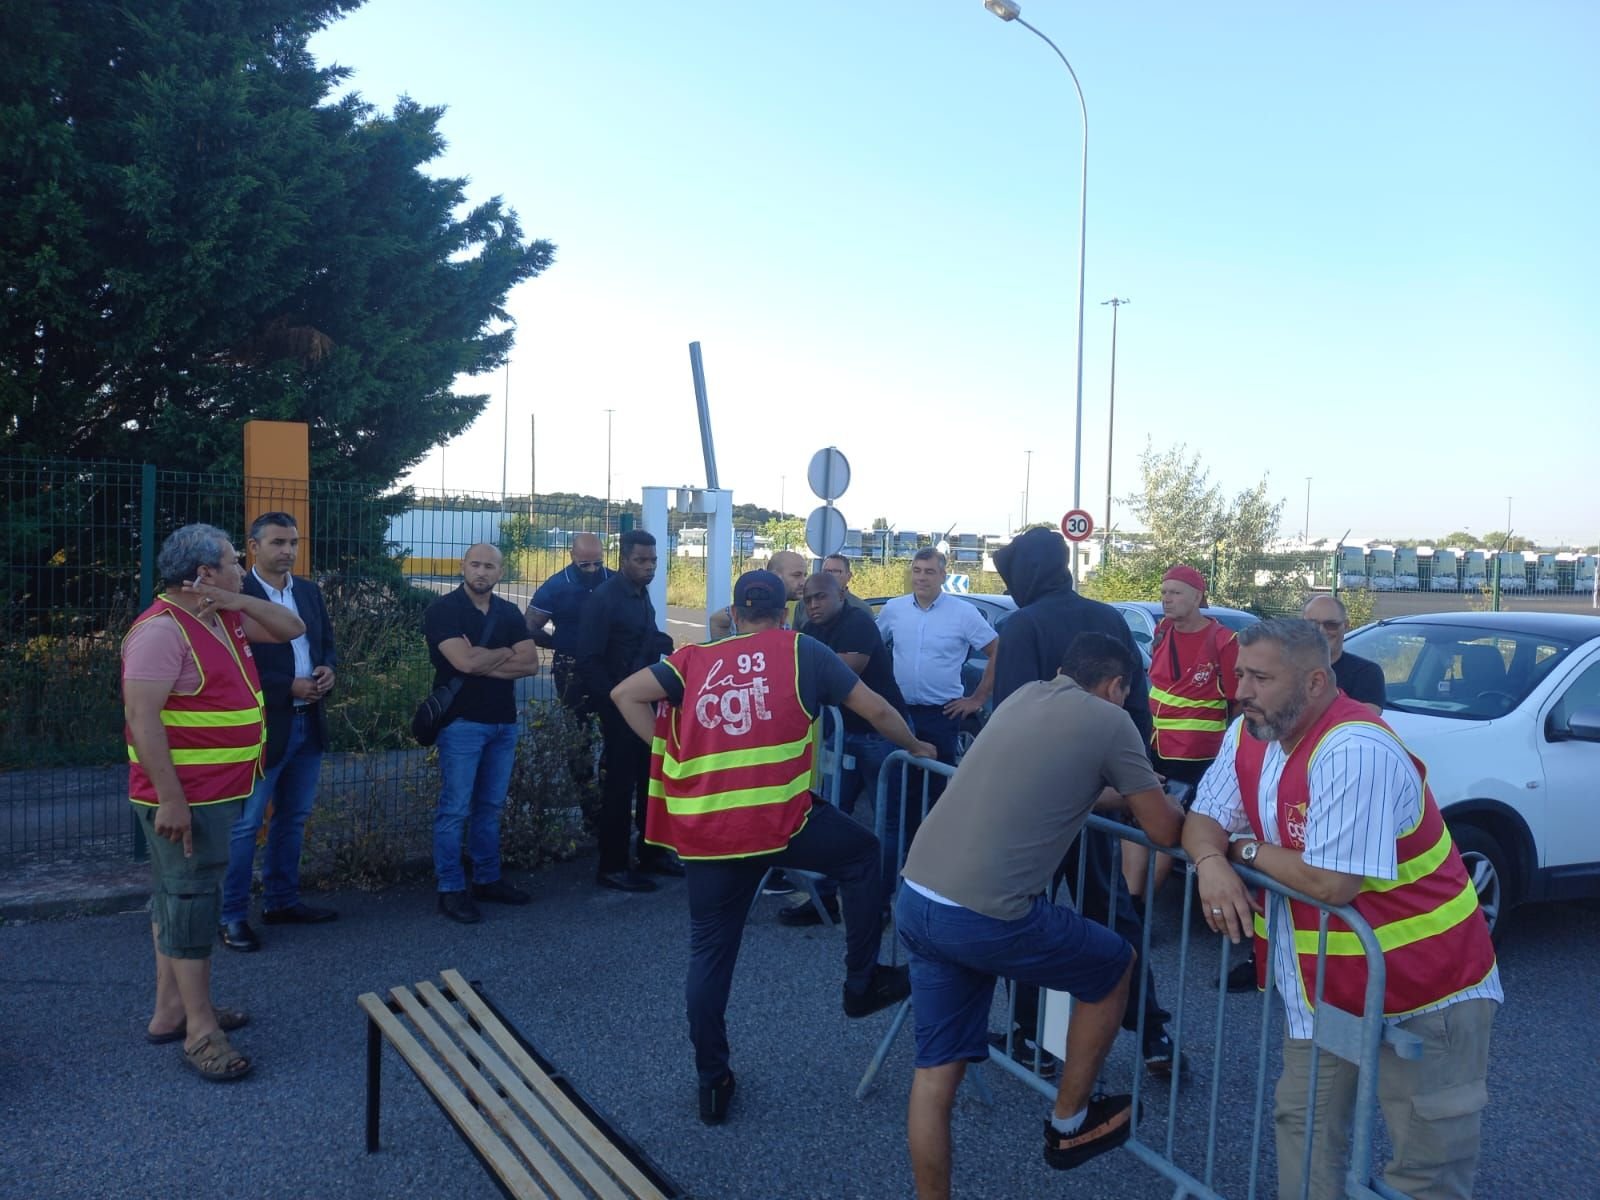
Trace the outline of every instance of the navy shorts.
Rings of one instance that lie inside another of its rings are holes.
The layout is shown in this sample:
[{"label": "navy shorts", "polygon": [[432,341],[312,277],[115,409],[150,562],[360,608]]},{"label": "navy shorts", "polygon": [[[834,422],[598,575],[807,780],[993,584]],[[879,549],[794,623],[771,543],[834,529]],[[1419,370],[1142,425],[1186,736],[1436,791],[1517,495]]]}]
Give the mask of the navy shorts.
[{"label": "navy shorts", "polygon": [[908,953],[916,1045],[915,1066],[925,1069],[958,1061],[982,1061],[988,1057],[988,1029],[996,979],[1003,976],[1038,987],[1065,992],[1090,1004],[1106,997],[1122,979],[1132,959],[1133,949],[1123,937],[1070,909],[1038,896],[1025,916],[1008,922],[933,900],[904,885],[899,890],[895,911],[898,936]]}]

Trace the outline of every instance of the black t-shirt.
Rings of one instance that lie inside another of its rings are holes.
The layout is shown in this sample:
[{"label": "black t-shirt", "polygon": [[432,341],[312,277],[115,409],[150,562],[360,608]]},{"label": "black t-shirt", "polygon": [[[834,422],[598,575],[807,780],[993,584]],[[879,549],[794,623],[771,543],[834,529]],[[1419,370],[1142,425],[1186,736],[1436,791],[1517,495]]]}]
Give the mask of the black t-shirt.
[{"label": "black t-shirt", "polygon": [[611,688],[672,649],[671,639],[657,629],[654,609],[645,586],[630,582],[625,576],[617,573],[596,587],[582,610],[578,640],[574,653],[577,678],[591,700],[607,712],[615,711],[609,699]]},{"label": "black t-shirt", "polygon": [[505,648],[532,639],[522,615],[516,606],[497,596],[491,596],[488,615],[477,609],[463,584],[432,603],[424,613],[423,628],[435,674],[433,687],[443,686],[459,676],[464,683],[451,709],[452,717],[483,723],[498,724],[514,723],[517,719],[514,681],[461,675],[438,650],[441,643],[464,635],[474,648]]},{"label": "black t-shirt", "polygon": [[[837,654],[852,653],[868,655],[868,661],[860,676],[861,682],[885,699],[904,717],[907,706],[894,676],[892,655],[885,644],[869,608],[865,611],[846,604],[832,622],[825,624],[812,623],[807,625],[804,634],[821,642]],[[847,709],[842,712],[844,728],[848,734],[869,733],[873,728],[865,719]]]},{"label": "black t-shirt", "polygon": [[1386,706],[1386,683],[1383,671],[1376,663],[1345,651],[1333,665],[1337,684],[1341,690],[1353,700],[1382,707]]},{"label": "black t-shirt", "polygon": [[[801,702],[809,716],[817,717],[825,705],[841,706],[859,681],[854,672],[836,655],[815,639],[801,634],[797,652],[797,690]],[[659,662],[651,666],[652,673],[663,689],[669,703],[676,707],[682,704],[684,696],[684,684],[676,669],[669,662]],[[731,645],[738,638],[724,640]]]}]

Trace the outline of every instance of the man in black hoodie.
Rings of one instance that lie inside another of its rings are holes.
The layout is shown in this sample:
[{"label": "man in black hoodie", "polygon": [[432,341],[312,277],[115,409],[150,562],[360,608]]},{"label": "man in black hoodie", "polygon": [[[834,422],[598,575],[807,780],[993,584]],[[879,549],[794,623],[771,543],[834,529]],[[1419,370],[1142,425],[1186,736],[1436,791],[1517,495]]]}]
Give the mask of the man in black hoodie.
[{"label": "man in black hoodie", "polygon": [[[1129,647],[1135,666],[1125,706],[1148,746],[1151,730],[1147,680],[1137,648],[1125,620],[1112,606],[1078,595],[1069,571],[1067,545],[1059,533],[1048,529],[1030,529],[994,554],[996,568],[1020,608],[1003,622],[994,679],[994,703],[997,709],[1012,692],[1027,684],[1053,678],[1069,646],[1080,633],[1093,632],[1109,635]],[[1122,883],[1117,839],[1086,829],[1069,850],[1062,869],[1069,886],[1076,886],[1079,852],[1087,845],[1084,887],[1077,908],[1086,916],[1104,921],[1112,896],[1115,905],[1105,923],[1135,947],[1142,946],[1142,920]],[[1153,974],[1145,963],[1145,1030],[1142,1049],[1147,1067],[1156,1074],[1170,1074],[1174,1061],[1173,1045],[1164,1025],[1169,1016],[1157,1003]],[[1037,989],[1018,987],[1016,1018],[1018,1030],[1014,1051],[1021,1059],[1024,1040],[1034,1038],[1037,1021]],[[1130,987],[1123,1027],[1136,1030],[1140,987]]]}]

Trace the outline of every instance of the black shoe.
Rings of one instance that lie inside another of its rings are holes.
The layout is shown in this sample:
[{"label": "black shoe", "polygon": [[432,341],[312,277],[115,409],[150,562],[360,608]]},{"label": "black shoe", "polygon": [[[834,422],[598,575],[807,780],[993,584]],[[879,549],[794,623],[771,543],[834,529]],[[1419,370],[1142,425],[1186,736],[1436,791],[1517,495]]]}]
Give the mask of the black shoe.
[{"label": "black shoe", "polygon": [[1073,1169],[1101,1154],[1126,1143],[1131,1133],[1133,1118],[1131,1095],[1121,1094],[1110,1096],[1100,1095],[1091,1098],[1083,1124],[1073,1134],[1064,1134],[1056,1130],[1048,1117],[1044,1123],[1045,1142],[1044,1157],[1049,1166],[1062,1170]]},{"label": "black shoe", "polygon": [[637,893],[652,892],[658,889],[658,884],[631,869],[616,871],[598,873],[596,879],[597,886],[619,891]]},{"label": "black shoe", "polygon": [[1176,1054],[1173,1042],[1163,1025],[1147,1025],[1142,1048],[1142,1054],[1145,1066],[1153,1075],[1165,1078],[1170,1077],[1176,1063],[1180,1073],[1187,1070],[1187,1059],[1183,1056]]},{"label": "black shoe", "polygon": [[[1032,1039],[1024,1037],[1019,1030],[1012,1038],[1011,1058],[1042,1079],[1053,1079],[1058,1075],[1061,1064],[1059,1059],[1048,1051],[1038,1047]],[[1006,1052],[1006,1036],[1000,1033],[990,1033],[989,1041],[1003,1056]]]},{"label": "black shoe", "polygon": [[524,905],[530,902],[531,896],[529,892],[511,885],[503,879],[497,879],[488,883],[472,883],[470,891],[475,900],[512,905]]},{"label": "black shoe", "polygon": [[438,910],[447,917],[461,924],[473,924],[481,921],[481,914],[471,896],[464,890],[438,893]]},{"label": "black shoe", "polygon": [[775,870],[770,873],[761,889],[761,895],[786,895],[791,894],[797,889],[782,870]]},{"label": "black shoe", "polygon": [[313,924],[330,922],[337,919],[338,913],[332,909],[298,902],[292,905],[281,908],[263,911],[262,918],[266,925],[287,924]]},{"label": "black shoe", "polygon": [[242,952],[254,952],[260,950],[260,943],[256,935],[246,920],[225,922],[219,926],[219,937],[226,948]]},{"label": "black shoe", "polygon": [[[823,925],[823,919],[815,905],[808,899],[802,903],[792,904],[780,909],[778,916],[779,923],[791,927],[804,927]],[[822,897],[822,905],[833,924],[838,925],[842,919],[837,897]]]},{"label": "black shoe", "polygon": [[879,963],[874,966],[872,977],[864,992],[852,992],[846,985],[843,995],[843,1008],[847,1017],[858,1018],[870,1015],[903,1000],[910,995],[909,973],[906,966],[890,966]]},{"label": "black shoe", "polygon": [[725,1122],[736,1086],[735,1079],[731,1071],[721,1083],[710,1085],[699,1085],[699,1115],[702,1122],[707,1125],[719,1125]]},{"label": "black shoe", "polygon": [[1234,965],[1229,969],[1226,979],[1226,990],[1230,993],[1241,993],[1257,990],[1257,976],[1253,953],[1241,962]]},{"label": "black shoe", "polygon": [[683,864],[675,855],[661,854],[641,859],[638,868],[639,873],[672,878],[683,878],[686,872]]}]

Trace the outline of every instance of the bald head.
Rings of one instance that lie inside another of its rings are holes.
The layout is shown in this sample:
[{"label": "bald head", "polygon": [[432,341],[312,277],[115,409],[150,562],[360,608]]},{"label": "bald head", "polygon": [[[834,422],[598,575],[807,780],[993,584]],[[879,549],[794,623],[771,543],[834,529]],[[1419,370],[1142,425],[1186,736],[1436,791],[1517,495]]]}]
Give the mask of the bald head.
[{"label": "bald head", "polygon": [[498,548],[488,543],[479,542],[469,547],[463,555],[462,574],[466,588],[476,596],[483,597],[489,595],[501,578],[503,569],[502,556]]},{"label": "bald head", "polygon": [[582,532],[575,535],[570,546],[570,557],[573,564],[581,568],[591,563],[598,565],[603,561],[602,548],[598,535],[590,532]]},{"label": "bald head", "polygon": [[807,574],[807,562],[804,557],[794,551],[781,551],[772,555],[766,569],[780,577],[784,582],[787,589],[787,599],[792,600],[800,599]]}]

